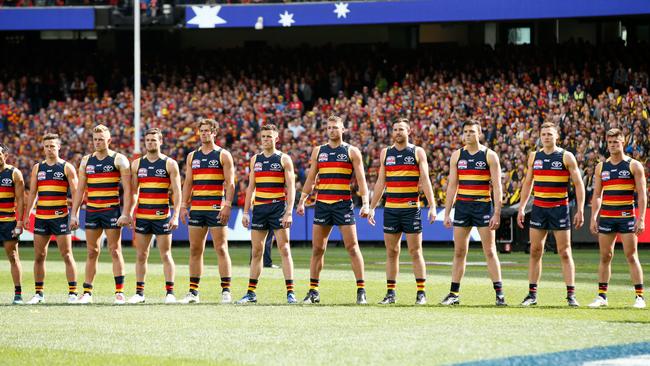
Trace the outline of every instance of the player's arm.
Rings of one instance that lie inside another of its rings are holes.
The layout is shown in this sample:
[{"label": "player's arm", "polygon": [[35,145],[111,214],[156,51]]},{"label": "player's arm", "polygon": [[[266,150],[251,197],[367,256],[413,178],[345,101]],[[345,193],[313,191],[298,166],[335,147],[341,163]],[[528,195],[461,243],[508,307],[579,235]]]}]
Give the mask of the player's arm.
[{"label": "player's arm", "polygon": [[300,216],[304,215],[304,205],[306,200],[313,190],[317,174],[318,174],[318,158],[320,147],[313,149],[310,159],[310,167],[301,194],[301,196],[298,203],[297,212]]},{"label": "player's arm", "polygon": [[422,189],[429,203],[429,208],[428,217],[429,223],[434,223],[437,213],[436,203],[430,178],[429,174],[429,170],[428,163],[425,151],[420,147],[416,147],[416,156],[418,160],[420,178],[419,181],[419,185]]},{"label": "player's arm", "polygon": [[500,162],[496,153],[492,150],[488,150],[487,157],[487,161],[489,166],[491,179],[492,191],[494,198],[494,212],[489,224],[491,230],[496,230],[500,224],[500,217],[502,205],[502,194],[501,171]]},{"label": "player's arm", "polygon": [[447,182],[447,186],[445,203],[444,220],[444,224],[447,228],[451,228],[451,222],[450,215],[451,209],[457,193],[458,187],[458,178],[457,165],[459,158],[460,154],[460,150],[456,150],[452,155],[450,161],[449,173]]},{"label": "player's arm", "polygon": [[32,169],[30,177],[30,189],[27,202],[27,206],[25,208],[23,223],[24,225],[29,222],[29,216],[34,207],[36,200],[38,189],[37,177],[38,173],[38,168],[39,164],[35,164]]},{"label": "player's arm", "polygon": [[131,164],[131,185],[133,189],[132,195],[133,197],[133,202],[130,208],[124,207],[128,215],[131,216],[133,222],[134,215],[134,211],[137,201],[139,193],[139,184],[138,173],[140,161],[139,158],[134,160]]},{"label": "player's arm", "polygon": [[23,219],[24,215],[25,191],[25,185],[23,175],[19,169],[15,168],[13,172],[12,178],[14,182],[14,189],[16,208],[16,215],[17,219],[15,236],[18,237],[22,233],[24,225]]},{"label": "player's arm", "polygon": [[189,217],[188,208],[191,204],[191,199],[193,178],[192,173],[191,163],[193,160],[194,152],[190,152],[186,158],[185,173],[185,179],[183,183],[182,189],[180,215],[181,221],[186,224]]},{"label": "player's arm", "polygon": [[255,176],[254,165],[256,161],[256,155],[251,158],[249,165],[250,169],[248,183],[246,191],[245,201],[244,206],[242,219],[242,223],[244,227],[248,228],[250,224],[250,213],[249,213],[252,202],[252,198],[255,191],[256,186],[255,181]]},{"label": "player's arm", "polygon": [[[87,155],[83,157],[79,167],[78,174],[78,185],[77,189],[73,191],[72,201],[71,216],[71,228],[74,226],[78,226],[78,221],[79,210],[81,206],[83,199],[85,190],[87,186],[87,182],[86,169],[87,163],[90,156]],[[76,220],[77,222],[73,222]]]},{"label": "player's arm", "polygon": [[169,158],[166,162],[166,167],[169,173],[171,182],[172,200],[172,204],[173,212],[172,216],[170,220],[170,230],[174,230],[178,227],[180,211],[181,201],[181,187],[179,167],[177,162],[173,159]]},{"label": "player's arm", "polygon": [[234,195],[235,186],[234,183],[234,165],[232,155],[228,151],[222,150],[221,157],[221,161],[224,173],[224,186],[225,196],[222,202],[222,206],[220,211],[218,217],[222,224],[226,224],[230,217]]},{"label": "player's arm", "polygon": [[380,165],[379,170],[375,184],[368,214],[368,222],[374,226],[376,222],[374,217],[375,215],[375,210],[381,199],[384,193],[385,188],[386,184],[386,180],[385,157],[387,152],[387,148],[383,148],[380,153]]},{"label": "player's arm", "polygon": [[124,198],[123,205],[124,209],[117,223],[119,227],[132,225],[131,218],[129,214],[134,203],[134,196],[131,175],[132,177],[130,164],[125,155],[117,153],[115,157],[115,165],[119,171],[120,175],[120,181],[122,185]]},{"label": "player's arm", "polygon": [[290,157],[286,154],[282,153],[282,162],[284,169],[286,190],[287,192],[287,204],[285,213],[282,219],[282,223],[283,227],[288,228],[292,225],[292,213],[295,200],[295,176],[293,164]]},{"label": "player's arm", "polygon": [[350,147],[350,157],[353,167],[359,189],[359,193],[362,199],[362,207],[360,213],[360,217],[367,217],[369,209],[369,199],[368,188],[365,175],[361,153],[359,149],[355,147]]},{"label": "player's arm", "polygon": [[591,204],[592,206],[591,210],[590,229],[593,234],[598,234],[598,225],[597,220],[598,216],[602,203],[602,193],[603,191],[601,175],[603,163],[601,162],[596,165],[593,179],[594,185],[592,196],[592,200]]},{"label": "player's arm", "polygon": [[578,166],[577,162],[573,154],[569,152],[565,152],[564,155],[565,164],[570,173],[571,180],[574,185],[576,194],[576,213],[574,216],[574,224],[576,228],[580,228],[584,222],[584,214],[585,192],[584,182],[583,182]]},{"label": "player's arm", "polygon": [[631,171],[634,176],[637,195],[638,212],[638,216],[636,221],[635,228],[637,235],[641,234],[645,229],[645,218],[647,206],[647,194],[645,173],[642,165],[637,161],[633,159],[631,166]]},{"label": "player's arm", "polygon": [[528,158],[526,174],[522,183],[520,200],[520,204],[518,212],[517,221],[519,227],[523,229],[524,227],[525,209],[530,196],[532,190],[533,176],[533,166],[535,157],[535,153],[534,151],[530,153]]}]

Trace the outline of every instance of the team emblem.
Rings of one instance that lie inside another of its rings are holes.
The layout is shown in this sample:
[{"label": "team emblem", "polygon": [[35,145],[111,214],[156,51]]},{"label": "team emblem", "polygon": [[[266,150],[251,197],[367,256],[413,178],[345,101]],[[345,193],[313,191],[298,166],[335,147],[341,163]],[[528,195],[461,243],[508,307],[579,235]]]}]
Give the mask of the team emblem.
[{"label": "team emblem", "polygon": [[42,171],[40,171],[37,176],[37,180],[45,180],[46,178],[46,172]]},{"label": "team emblem", "polygon": [[263,164],[260,162],[256,162],[254,165],[254,170],[255,172],[262,171],[263,169]]},{"label": "team emblem", "polygon": [[467,169],[468,166],[468,162],[465,160],[459,160],[457,166],[460,169]]},{"label": "team emblem", "polygon": [[147,170],[148,172],[147,168],[140,168],[138,171],[138,177],[147,177]]},{"label": "team emblem", "polygon": [[395,157],[393,156],[388,156],[386,159],[386,165],[395,165],[396,161]]},{"label": "team emblem", "polygon": [[86,174],[94,174],[95,172],[95,166],[93,165],[89,165],[87,166],[86,167]]},{"label": "team emblem", "polygon": [[608,171],[603,171],[601,174],[601,180],[604,181],[608,181],[610,178],[610,172]]},{"label": "team emblem", "polygon": [[535,160],[534,163],[534,167],[532,168],[537,169],[543,169],[543,161],[541,160]]},{"label": "team emblem", "polygon": [[320,153],[318,159],[319,162],[324,162],[328,161],[328,154],[326,153]]},{"label": "team emblem", "polygon": [[199,159],[193,159],[191,165],[192,169],[200,168],[200,165],[201,163]]}]

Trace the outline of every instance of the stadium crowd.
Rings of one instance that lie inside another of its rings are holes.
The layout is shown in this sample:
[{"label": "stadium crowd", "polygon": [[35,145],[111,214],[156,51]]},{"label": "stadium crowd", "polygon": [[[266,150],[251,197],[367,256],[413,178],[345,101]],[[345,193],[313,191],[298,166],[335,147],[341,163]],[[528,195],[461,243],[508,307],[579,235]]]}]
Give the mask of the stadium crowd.
[{"label": "stadium crowd", "polygon": [[[595,165],[606,154],[604,131],[617,126],[626,134],[626,152],[650,168],[648,129],[648,61],[650,54],[648,45],[625,46],[621,44],[595,47],[578,41],[548,48],[527,46],[475,47],[422,47],[417,50],[396,50],[380,47],[333,47],[282,49],[231,49],[198,54],[189,52],[173,57],[143,55],[142,127],[160,127],[165,131],[163,152],[184,163],[187,153],[198,146],[198,137],[194,128],[199,118],[214,118],[222,125],[219,144],[232,151],[236,166],[237,204],[243,204],[249,160],[257,150],[257,133],[262,124],[275,123],[281,130],[279,148],[292,156],[298,177],[298,192],[306,177],[312,148],[326,141],[321,125],[331,113],[342,116],[350,129],[345,140],[361,148],[371,190],[378,170],[380,149],[390,143],[390,123],[400,116],[408,117],[412,123],[411,141],[426,148],[438,205],[444,203],[449,155],[461,146],[460,125],[465,119],[479,119],[484,129],[484,142],[501,156],[505,205],[517,203],[527,155],[538,144],[538,126],[548,119],[560,125],[561,137],[557,144],[576,154],[589,193],[593,189],[592,178]],[[91,67],[68,73],[47,71],[0,72],[0,128],[3,142],[13,148],[12,162],[25,173],[42,155],[39,139],[46,132],[58,132],[64,139],[61,156],[78,166],[82,155],[92,151],[90,128],[101,123],[111,127],[114,149],[133,157],[133,113],[131,81],[118,67],[99,76]]]}]

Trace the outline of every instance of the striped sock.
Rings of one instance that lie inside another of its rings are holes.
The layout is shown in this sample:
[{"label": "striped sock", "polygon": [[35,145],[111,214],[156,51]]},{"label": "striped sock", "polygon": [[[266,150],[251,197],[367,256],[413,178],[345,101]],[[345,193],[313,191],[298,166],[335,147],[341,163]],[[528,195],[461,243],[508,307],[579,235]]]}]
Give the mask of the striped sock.
[{"label": "striped sock", "polygon": [[416,278],[416,283],[417,293],[422,293],[425,291],[425,287],[426,279],[424,278]]},{"label": "striped sock", "polygon": [[165,287],[166,293],[167,295],[172,294],[174,294],[174,282],[172,281],[166,281],[165,283]]},{"label": "striped sock", "polygon": [[362,289],[366,288],[365,287],[365,281],[362,279],[356,281],[357,289],[357,290]]},{"label": "striped sock", "polygon": [[231,277],[221,277],[221,284],[222,292],[230,292],[231,282]]},{"label": "striped sock", "polygon": [[497,282],[493,282],[493,287],[497,296],[502,296],[504,295],[503,290],[503,286],[501,281],[495,281]]},{"label": "striped sock", "polygon": [[248,287],[248,292],[251,293],[255,293],[258,281],[259,280],[255,279],[250,278],[249,280]]},{"label": "striped sock", "polygon": [[136,282],[136,294],[144,296],[144,292],[145,282]]},{"label": "striped sock", "polygon": [[83,286],[84,291],[83,294],[87,294],[91,296],[92,296],[93,285],[89,283],[85,283],[85,281],[82,286]]},{"label": "striped sock", "polygon": [[575,294],[575,286],[566,286],[567,292],[567,296],[574,296]]},{"label": "striped sock", "polygon": [[20,296],[22,295],[22,289],[21,285],[15,285],[15,295]]},{"label": "striped sock", "polygon": [[44,287],[44,282],[35,282],[35,293],[42,296],[43,295]]},{"label": "striped sock", "polygon": [[77,282],[75,281],[72,281],[68,282],[69,291],[69,295],[76,295],[77,293]]},{"label": "striped sock", "polygon": [[310,278],[310,290],[318,291],[319,289],[319,279],[317,278]]},{"label": "striped sock", "polygon": [[638,284],[634,285],[636,296],[640,296],[643,297],[644,293],[644,291],[643,284]]},{"label": "striped sock", "polygon": [[125,276],[123,275],[119,276],[115,276],[114,278],[115,284],[115,293],[123,293],[124,289],[124,282]]},{"label": "striped sock", "polygon": [[290,279],[289,280],[285,280],[285,284],[287,292],[288,293],[293,293],[294,291],[294,281]]},{"label": "striped sock", "polygon": [[608,283],[604,282],[606,283],[599,283],[598,286],[598,296],[602,297],[603,299],[607,299]]},{"label": "striped sock", "polygon": [[532,297],[536,298],[537,292],[537,284],[533,283],[530,283],[529,286],[529,296]]},{"label": "striped sock", "polygon": [[198,295],[198,290],[200,281],[200,277],[190,277],[189,292],[194,295]]},{"label": "striped sock", "polygon": [[458,296],[459,294],[460,287],[460,283],[452,282],[450,288],[450,293],[455,296]]},{"label": "striped sock", "polygon": [[396,280],[388,280],[386,281],[387,285],[387,293],[391,294],[395,294],[396,290]]}]

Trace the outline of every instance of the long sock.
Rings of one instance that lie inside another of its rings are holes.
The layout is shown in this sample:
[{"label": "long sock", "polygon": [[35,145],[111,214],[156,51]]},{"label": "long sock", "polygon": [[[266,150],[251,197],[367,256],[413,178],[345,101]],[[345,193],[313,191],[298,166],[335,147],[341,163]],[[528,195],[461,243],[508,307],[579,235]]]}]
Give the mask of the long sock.
[{"label": "long sock", "polygon": [[536,297],[537,293],[537,284],[533,283],[530,283],[529,286],[529,296],[534,297]]},{"label": "long sock", "polygon": [[287,292],[288,293],[293,293],[294,291],[294,281],[291,279],[287,279],[289,280],[285,280],[285,284]]},{"label": "long sock", "polygon": [[68,282],[69,291],[69,295],[76,295],[77,293],[77,282],[75,281],[72,281]]},{"label": "long sock", "polygon": [[167,295],[172,294],[174,294],[174,282],[172,281],[166,281],[165,283],[165,287],[166,293]]},{"label": "long sock", "polygon": [[140,295],[144,295],[144,292],[145,282],[136,282],[136,294]]},{"label": "long sock", "polygon": [[598,296],[599,296],[606,300],[607,299],[608,283],[606,282],[604,283],[599,283],[598,286]]},{"label": "long sock", "polygon": [[198,295],[198,290],[200,281],[200,277],[190,277],[189,292],[194,295]]},{"label": "long sock", "polygon": [[460,283],[455,282],[451,282],[450,291],[451,294],[455,296],[457,296],[459,295],[460,287]]},{"label": "long sock", "polygon": [[221,277],[221,284],[222,292],[230,292],[231,282],[231,277]]},{"label": "long sock", "polygon": [[248,287],[248,292],[251,293],[255,293],[258,281],[259,280],[255,279],[250,278],[249,280]]},{"label": "long sock", "polygon": [[15,295],[18,296],[22,296],[22,289],[21,285],[15,285]]},{"label": "long sock", "polygon": [[422,293],[425,291],[425,287],[426,279],[424,278],[416,278],[416,283],[417,293]]},{"label": "long sock", "polygon": [[493,282],[493,287],[495,291],[496,295],[500,297],[504,295],[503,290],[503,286],[501,281],[495,281],[497,282]]},{"label": "long sock", "polygon": [[319,279],[317,278],[310,278],[310,290],[318,291],[319,289]]},{"label": "long sock", "polygon": [[43,295],[44,287],[44,282],[35,282],[35,293],[42,296]]},{"label": "long sock", "polygon": [[83,286],[84,292],[83,290],[83,294],[87,294],[91,296],[92,296],[93,286],[92,284],[84,282],[82,286]]},{"label": "long sock", "polygon": [[634,285],[636,295],[639,296],[643,297],[644,295],[644,291],[643,284],[638,284]]},{"label": "long sock", "polygon": [[575,286],[566,286],[567,292],[567,297],[576,295],[575,294]]},{"label": "long sock", "polygon": [[125,276],[123,275],[119,276],[115,276],[114,278],[115,284],[115,293],[123,293],[124,289],[124,282]]},{"label": "long sock", "polygon": [[387,285],[387,292],[388,294],[392,294],[394,295],[396,291],[396,280],[388,280],[386,281]]},{"label": "long sock", "polygon": [[365,289],[365,281],[362,279],[356,280],[357,290],[361,290]]}]

